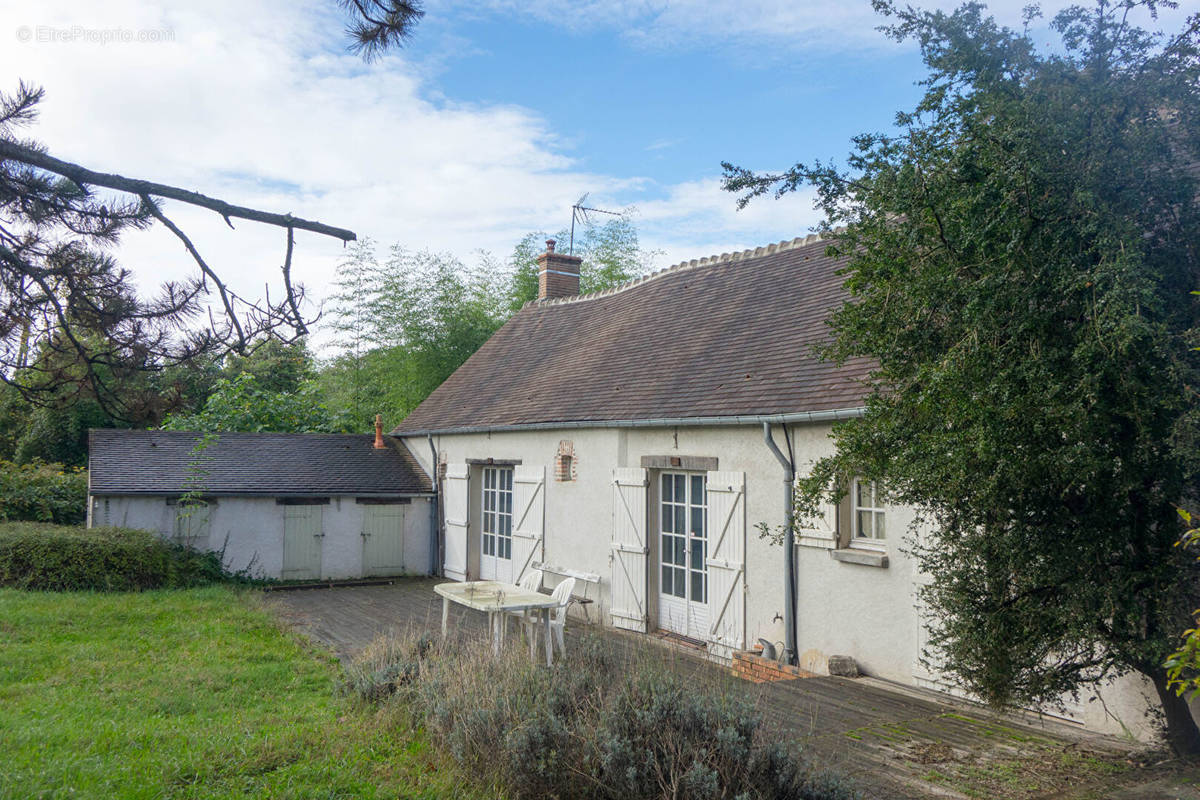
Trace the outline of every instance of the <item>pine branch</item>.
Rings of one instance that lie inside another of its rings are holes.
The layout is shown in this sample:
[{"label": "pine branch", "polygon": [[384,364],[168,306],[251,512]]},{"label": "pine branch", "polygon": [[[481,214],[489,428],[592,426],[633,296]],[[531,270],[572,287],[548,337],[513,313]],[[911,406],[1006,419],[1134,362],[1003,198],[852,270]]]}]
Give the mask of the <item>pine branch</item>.
[{"label": "pine branch", "polygon": [[96,172],[80,165],[65,161],[9,140],[0,137],[0,161],[9,160],[21,163],[65,177],[81,186],[99,186],[141,196],[153,196],[172,199],[211,210],[221,215],[232,228],[231,218],[239,218],[291,229],[300,229],[339,239],[344,242],[354,241],[357,237],[353,231],[295,217],[290,214],[278,214],[236,205],[195,192],[164,184],[107,173]]}]

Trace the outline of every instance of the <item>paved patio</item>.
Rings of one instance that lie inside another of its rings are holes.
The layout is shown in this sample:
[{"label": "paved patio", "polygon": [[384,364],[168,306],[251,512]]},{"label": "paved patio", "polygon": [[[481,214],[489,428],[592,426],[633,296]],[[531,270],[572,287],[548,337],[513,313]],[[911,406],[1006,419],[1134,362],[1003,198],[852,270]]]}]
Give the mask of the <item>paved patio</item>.
[{"label": "paved patio", "polygon": [[[854,775],[872,798],[961,797],[1031,798],[1038,797],[1103,797],[1130,775],[1133,749],[1128,743],[1087,733],[1060,723],[998,718],[974,706],[864,678],[817,677],[769,684],[752,684],[730,679],[729,691],[743,691],[755,701],[765,721],[781,735],[797,739],[818,763]],[[439,630],[442,604],[432,589],[435,579],[409,578],[387,585],[271,592],[266,597],[290,625],[347,658],[380,635],[416,628]],[[452,605],[451,625],[485,628],[484,615]],[[727,672],[716,665],[691,656],[676,659],[681,668]],[[635,647],[656,641],[654,637],[608,632]],[[1094,782],[1096,794],[1085,790]]]}]

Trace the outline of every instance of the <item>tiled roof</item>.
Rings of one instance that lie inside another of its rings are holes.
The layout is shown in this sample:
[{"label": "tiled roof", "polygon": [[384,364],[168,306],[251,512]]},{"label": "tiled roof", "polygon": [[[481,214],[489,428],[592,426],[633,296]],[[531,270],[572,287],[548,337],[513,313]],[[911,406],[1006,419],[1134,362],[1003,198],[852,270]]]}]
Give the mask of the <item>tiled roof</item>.
[{"label": "tiled roof", "polygon": [[[408,494],[430,492],[430,481],[405,447],[390,438],[386,449],[375,450],[373,435],[250,433],[221,433],[204,451],[203,467],[208,473],[203,482],[203,493],[215,495],[355,495]],[[91,494],[176,494],[188,489],[189,465],[195,460],[193,449],[200,434],[190,432],[96,429],[89,431],[89,477]]]},{"label": "tiled roof", "polygon": [[824,254],[829,243],[812,236],[759,249],[687,262],[613,289],[589,295],[529,303],[399,425],[396,435],[433,431],[569,422],[770,415],[847,409],[861,406],[864,395],[860,380],[870,368],[867,361],[855,361],[839,367],[814,357],[811,346],[827,339],[826,318],[847,297],[837,271],[843,263]]}]

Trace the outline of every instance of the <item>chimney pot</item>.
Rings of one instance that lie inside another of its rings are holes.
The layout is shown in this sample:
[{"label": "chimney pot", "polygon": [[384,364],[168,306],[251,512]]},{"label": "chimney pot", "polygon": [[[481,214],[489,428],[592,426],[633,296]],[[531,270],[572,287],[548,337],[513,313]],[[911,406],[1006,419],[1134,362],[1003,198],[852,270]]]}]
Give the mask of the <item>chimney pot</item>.
[{"label": "chimney pot", "polygon": [[386,449],[386,445],[383,438],[383,432],[382,415],[378,413],[375,418],[375,434],[374,449]]},{"label": "chimney pot", "polygon": [[556,239],[547,239],[545,243],[546,243],[547,252],[551,253],[555,252],[556,243]]}]

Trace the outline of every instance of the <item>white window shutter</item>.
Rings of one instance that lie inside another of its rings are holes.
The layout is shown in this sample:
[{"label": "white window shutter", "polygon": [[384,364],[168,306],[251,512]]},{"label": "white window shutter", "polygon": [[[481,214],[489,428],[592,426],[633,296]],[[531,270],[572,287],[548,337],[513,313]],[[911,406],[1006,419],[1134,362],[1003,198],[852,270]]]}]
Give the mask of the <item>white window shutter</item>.
[{"label": "white window shutter", "polygon": [[647,470],[643,468],[616,468],[613,473],[613,499],[611,554],[611,590],[610,613],[614,627],[645,633],[648,625],[647,599],[647,574],[648,548],[646,531],[647,511]]},{"label": "white window shutter", "polygon": [[513,582],[519,582],[534,561],[544,560],[542,554],[544,534],[544,467],[516,465],[513,474],[513,528],[512,532]]},{"label": "white window shutter", "polygon": [[466,463],[460,464],[447,464],[443,485],[443,508],[445,528],[444,558],[443,571],[446,578],[462,581],[467,579],[468,552],[467,539],[469,520],[469,468]]},{"label": "white window shutter", "polygon": [[[816,547],[829,548],[838,548],[838,506],[823,498],[819,508],[819,512],[815,517],[803,518],[798,517],[795,521],[795,535],[797,544]],[[797,478],[808,478],[811,474],[812,462],[797,464],[796,470]]]},{"label": "white window shutter", "polygon": [[746,531],[745,472],[711,471],[707,473],[708,540],[709,548],[706,562],[709,586],[709,620],[706,638],[709,642],[709,653],[725,659],[731,659],[733,651],[745,649],[745,549]]}]

